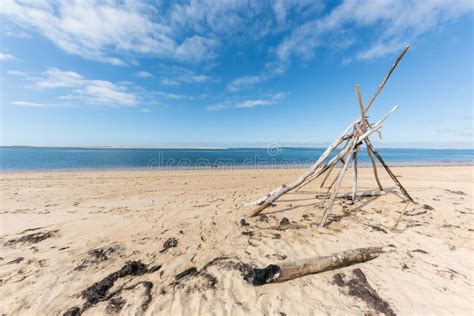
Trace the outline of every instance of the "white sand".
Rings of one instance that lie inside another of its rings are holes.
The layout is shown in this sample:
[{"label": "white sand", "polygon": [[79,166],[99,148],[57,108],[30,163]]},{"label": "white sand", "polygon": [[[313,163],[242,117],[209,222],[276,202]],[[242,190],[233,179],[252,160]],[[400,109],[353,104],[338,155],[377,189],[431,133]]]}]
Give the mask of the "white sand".
[{"label": "white sand", "polygon": [[[0,313],[30,315],[61,314],[73,306],[85,306],[81,292],[131,260],[139,260],[149,266],[162,265],[159,271],[138,276],[130,276],[118,279],[108,293],[123,287],[130,287],[140,281],[150,281],[152,299],[144,314],[183,315],[201,314],[232,315],[359,314],[374,313],[373,308],[333,283],[333,275],[342,271],[350,278],[352,269],[359,268],[366,274],[369,283],[397,314],[474,314],[473,199],[473,166],[449,167],[404,167],[395,169],[403,184],[421,205],[427,204],[435,208],[421,215],[403,217],[397,231],[390,230],[404,206],[398,193],[362,201],[356,205],[342,207],[342,201],[333,209],[338,221],[333,222],[325,229],[316,229],[322,212],[313,196],[322,191],[317,181],[299,192],[284,195],[276,206],[265,211],[270,222],[260,222],[257,218],[247,219],[251,226],[242,227],[239,222],[252,210],[243,203],[260,197],[281,184],[293,180],[303,170],[175,171],[134,171],[19,173],[1,174],[0,247]],[[333,271],[307,276],[284,283],[254,287],[245,282],[238,271],[212,266],[207,271],[218,280],[213,288],[199,287],[202,277],[186,278],[177,286],[172,285],[175,275],[190,267],[200,269],[209,261],[219,256],[236,256],[242,261],[263,267],[268,264],[328,254],[348,249],[377,245],[385,246],[386,252],[374,260]],[[130,315],[143,313],[141,306],[147,297],[142,283],[118,294],[125,302],[119,313]],[[30,234],[58,230],[50,237],[35,243],[21,242],[10,244],[6,241]],[[362,168],[360,190],[377,188],[370,169]],[[88,308],[83,315],[104,314],[111,303],[111,298]],[[91,250],[109,246],[116,249],[100,262],[87,253]],[[160,253],[163,242],[172,236],[178,240],[178,246]],[[285,216],[298,227],[278,231],[278,223]],[[393,184],[384,173],[382,183],[393,189]],[[350,176],[343,188],[349,192]],[[253,236],[241,234],[246,231],[253,232]],[[10,262],[20,257],[24,259],[16,263]],[[41,227],[32,231],[21,231]]]}]

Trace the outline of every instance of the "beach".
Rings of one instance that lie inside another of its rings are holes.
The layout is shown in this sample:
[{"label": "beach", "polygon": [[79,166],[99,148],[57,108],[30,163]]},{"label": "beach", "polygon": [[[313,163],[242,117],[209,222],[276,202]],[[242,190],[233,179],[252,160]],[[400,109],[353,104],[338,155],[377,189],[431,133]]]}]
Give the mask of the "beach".
[{"label": "beach", "polygon": [[[283,183],[289,183],[303,173],[305,169],[200,170],[46,171],[0,172],[2,199],[0,214],[0,313],[8,315],[71,314],[95,315],[100,314],[227,315],[309,315],[377,314],[379,304],[366,295],[358,295],[349,284],[363,271],[366,286],[395,314],[472,314],[474,289],[473,230],[474,166],[394,167],[394,172],[418,204],[409,204],[399,223],[394,227],[406,205],[402,196],[382,168],[379,173],[387,195],[363,198],[353,205],[342,199],[337,200],[327,227],[317,228],[323,212],[321,200],[314,197],[327,191],[320,187],[321,179],[283,197],[257,217],[247,218],[253,208],[244,204],[260,198]],[[242,263],[259,267],[332,254],[340,251],[380,245],[385,251],[375,259],[343,268],[302,277],[286,282],[255,286],[243,280]],[[359,168],[359,191],[377,189],[371,168]],[[341,187],[343,192],[351,192],[351,178],[347,175]],[[110,282],[106,289],[91,286],[107,277]],[[341,276],[348,282],[337,282]]]}]

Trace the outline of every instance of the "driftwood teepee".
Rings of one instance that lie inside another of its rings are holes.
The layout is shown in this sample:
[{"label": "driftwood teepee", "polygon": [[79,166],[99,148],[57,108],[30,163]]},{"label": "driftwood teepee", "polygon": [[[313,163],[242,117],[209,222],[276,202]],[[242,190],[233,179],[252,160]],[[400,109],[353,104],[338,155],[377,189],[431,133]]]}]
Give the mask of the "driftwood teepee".
[{"label": "driftwood teepee", "polygon": [[[307,172],[291,183],[287,185],[282,185],[264,197],[250,204],[258,206],[250,216],[255,216],[271,205],[283,195],[295,189],[300,188],[326,173],[326,176],[321,185],[322,187],[338,162],[341,162],[341,167],[333,182],[329,186],[328,191],[324,197],[323,206],[330,192],[331,194],[324,211],[320,226],[324,226],[331,212],[334,203],[338,195],[344,175],[348,167],[350,162],[352,162],[352,192],[341,196],[349,197],[356,202],[357,194],[357,174],[358,152],[364,142],[371,162],[375,178],[379,188],[379,191],[366,192],[359,195],[382,195],[385,193],[378,176],[376,163],[374,157],[375,156],[398,187],[408,201],[415,203],[411,197],[370,142],[369,137],[372,133],[376,132],[380,133],[380,129],[384,120],[398,107],[396,105],[387,115],[372,125],[368,120],[367,115],[368,111],[383,88],[394,70],[409,48],[407,45],[396,60],[365,108],[360,92],[359,84],[355,88],[359,107],[361,113],[361,117],[349,125],[342,135],[333,142]],[[339,152],[331,157],[330,154],[340,147]]]}]

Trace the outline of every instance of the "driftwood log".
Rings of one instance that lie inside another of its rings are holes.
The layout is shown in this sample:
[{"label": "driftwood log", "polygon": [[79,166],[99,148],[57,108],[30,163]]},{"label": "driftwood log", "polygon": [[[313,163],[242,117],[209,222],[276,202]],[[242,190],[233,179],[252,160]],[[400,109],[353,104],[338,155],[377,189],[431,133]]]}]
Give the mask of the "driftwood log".
[{"label": "driftwood log", "polygon": [[297,261],[289,262],[278,265],[270,265],[262,269],[254,268],[244,275],[244,279],[253,285],[257,286],[272,283],[282,282],[298,278],[304,276],[341,268],[355,264],[365,262],[373,259],[379,256],[383,251],[382,247],[369,247],[365,248],[360,248],[336,253],[328,256],[311,258]]}]

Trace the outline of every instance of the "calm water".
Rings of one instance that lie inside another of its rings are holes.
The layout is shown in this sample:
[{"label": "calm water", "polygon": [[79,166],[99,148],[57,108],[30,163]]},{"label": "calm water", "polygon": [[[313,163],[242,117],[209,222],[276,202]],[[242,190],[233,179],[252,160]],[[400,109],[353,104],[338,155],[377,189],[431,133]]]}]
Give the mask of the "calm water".
[{"label": "calm water", "polygon": [[[212,168],[233,167],[237,168],[305,166],[314,163],[325,149],[319,148],[273,148],[269,150],[265,149],[244,148],[226,149],[134,149],[112,148],[54,148],[0,147],[0,170],[4,171],[27,170],[65,170],[88,169],[135,169],[206,168]],[[474,149],[461,150],[405,149],[379,149],[380,153],[388,164],[397,165],[415,165],[470,164],[474,163]],[[361,164],[368,164],[369,162],[366,152],[360,150]]]}]

